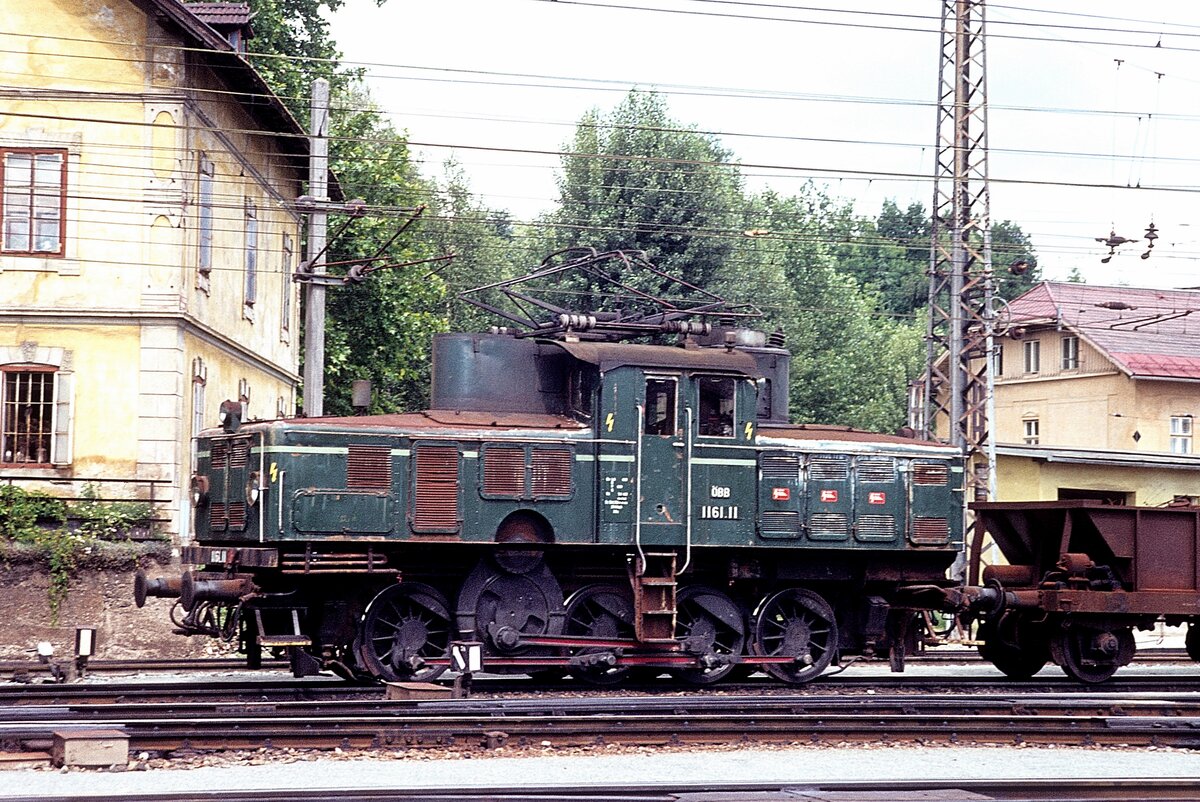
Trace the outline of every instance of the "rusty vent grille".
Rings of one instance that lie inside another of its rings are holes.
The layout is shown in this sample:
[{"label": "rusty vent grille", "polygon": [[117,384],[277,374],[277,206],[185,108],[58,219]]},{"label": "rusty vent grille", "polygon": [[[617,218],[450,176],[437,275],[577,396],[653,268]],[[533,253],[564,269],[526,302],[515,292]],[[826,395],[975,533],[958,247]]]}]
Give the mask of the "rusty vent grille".
[{"label": "rusty vent grille", "polygon": [[418,446],[415,450],[415,462],[413,516],[413,530],[420,532],[453,532],[458,530],[458,464],[459,456],[457,446]]},{"label": "rusty vent grille", "polygon": [[233,441],[230,445],[230,459],[229,463],[231,468],[242,468],[246,466],[248,460],[250,449],[250,443],[249,439],[240,439]]},{"label": "rusty vent grille", "polygon": [[483,450],[483,495],[490,497],[519,498],[523,497],[525,488],[525,448],[505,446],[501,447],[490,446]]},{"label": "rusty vent grille", "polygon": [[209,526],[211,530],[224,530],[227,526],[225,504],[218,502],[210,502],[209,507]]},{"label": "rusty vent grille", "polygon": [[230,530],[244,530],[246,525],[246,506],[244,502],[230,502],[227,507],[228,521]]},{"label": "rusty vent grille", "polygon": [[857,477],[860,482],[894,483],[896,479],[896,469],[895,460],[891,458],[864,457],[858,459],[857,468]]},{"label": "rusty vent grille", "polygon": [[763,454],[761,462],[763,479],[797,479],[800,461],[798,455],[780,454]]},{"label": "rusty vent grille", "polygon": [[347,489],[373,489],[386,490],[391,488],[392,476],[390,446],[349,445],[348,449],[347,464]]},{"label": "rusty vent grille", "polygon": [[572,479],[573,453],[568,449],[535,449],[532,453],[532,494],[535,499],[570,497],[573,491]]},{"label": "rusty vent grille", "polygon": [[799,531],[800,521],[799,513],[795,511],[764,511],[761,516],[760,530],[766,536],[796,537]]},{"label": "rusty vent grille", "polygon": [[849,459],[844,456],[820,456],[811,458],[808,465],[810,480],[819,481],[845,481],[848,476]]},{"label": "rusty vent grille", "polygon": [[914,463],[913,468],[913,480],[916,485],[944,486],[948,484],[949,478],[949,469],[946,464]]},{"label": "rusty vent grille", "polygon": [[809,531],[811,537],[844,538],[848,535],[848,523],[846,514],[832,513],[821,513],[810,516]]},{"label": "rusty vent grille", "polygon": [[226,468],[228,459],[228,441],[212,441],[210,447],[210,463],[213,469],[222,469]]},{"label": "rusty vent grille", "polygon": [[859,537],[869,539],[894,539],[896,535],[896,523],[893,515],[863,515],[858,518],[856,524],[856,533]]},{"label": "rusty vent grille", "polygon": [[920,544],[943,544],[949,541],[949,524],[947,518],[916,517],[913,522],[912,542]]}]

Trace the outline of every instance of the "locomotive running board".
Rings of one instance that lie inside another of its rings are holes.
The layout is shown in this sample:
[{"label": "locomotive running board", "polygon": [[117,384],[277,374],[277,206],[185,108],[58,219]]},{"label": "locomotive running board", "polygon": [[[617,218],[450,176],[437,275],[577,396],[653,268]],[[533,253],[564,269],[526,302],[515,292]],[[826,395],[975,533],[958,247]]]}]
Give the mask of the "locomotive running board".
[{"label": "locomotive running board", "polygon": [[635,632],[638,642],[658,644],[675,643],[676,612],[676,556],[675,552],[644,552],[640,566],[630,564],[630,576],[634,600],[635,622]]}]

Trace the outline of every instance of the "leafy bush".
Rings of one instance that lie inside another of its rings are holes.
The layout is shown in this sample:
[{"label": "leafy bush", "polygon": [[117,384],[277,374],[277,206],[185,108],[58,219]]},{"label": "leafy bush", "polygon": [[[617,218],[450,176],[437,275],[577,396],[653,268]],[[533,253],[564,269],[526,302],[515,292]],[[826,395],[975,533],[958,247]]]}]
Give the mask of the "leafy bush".
[{"label": "leafy bush", "polygon": [[66,519],[66,504],[62,500],[38,491],[27,491],[13,485],[0,485],[0,538],[24,542],[32,542],[46,527],[55,528],[64,524]]}]

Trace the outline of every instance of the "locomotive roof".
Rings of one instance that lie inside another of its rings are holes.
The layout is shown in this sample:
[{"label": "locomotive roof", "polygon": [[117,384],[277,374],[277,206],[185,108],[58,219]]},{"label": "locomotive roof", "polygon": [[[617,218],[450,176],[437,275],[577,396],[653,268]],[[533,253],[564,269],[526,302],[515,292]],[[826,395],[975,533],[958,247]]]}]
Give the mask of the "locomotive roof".
[{"label": "locomotive roof", "polygon": [[798,424],[776,425],[760,425],[759,431],[760,437],[769,439],[861,443],[865,445],[886,446],[901,446],[911,448],[934,448],[944,451],[958,453],[958,449],[940,442],[905,436],[876,433],[845,426],[818,424]]},{"label": "locomotive roof", "polygon": [[369,428],[392,428],[404,430],[453,426],[466,428],[509,429],[558,429],[577,430],[587,428],[586,424],[564,416],[529,413],[464,411],[451,410],[428,410],[419,412],[361,416],[294,418],[282,420],[289,425],[327,425]]},{"label": "locomotive roof", "polygon": [[558,346],[577,359],[597,366],[603,371],[618,367],[629,366],[691,370],[711,370],[738,374],[751,378],[757,378],[761,375],[752,356],[741,350],[705,347],[689,347],[620,343],[592,342],[572,342],[549,340],[547,344]]}]

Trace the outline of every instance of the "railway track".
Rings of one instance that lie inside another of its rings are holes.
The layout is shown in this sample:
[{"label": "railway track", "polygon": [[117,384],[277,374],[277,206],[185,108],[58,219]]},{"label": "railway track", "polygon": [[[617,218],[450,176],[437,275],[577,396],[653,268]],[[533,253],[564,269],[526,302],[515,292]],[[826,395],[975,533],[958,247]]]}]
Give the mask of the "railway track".
[{"label": "railway track", "polygon": [[[963,780],[947,781],[883,781],[823,782],[807,784],[715,784],[611,785],[599,787],[574,786],[570,788],[528,786],[462,790],[264,790],[221,790],[220,802],[304,802],[324,800],[335,802],[825,802],[987,802],[1060,802],[1067,799],[1076,802],[1172,802],[1196,799],[1195,781],[1177,780]],[[195,793],[154,793],[124,797],[139,802],[190,802],[198,797]],[[43,797],[6,796],[5,802],[42,802]]]},{"label": "railway track", "polygon": [[437,701],[349,701],[157,705],[131,704],[8,707],[0,711],[0,734],[9,749],[45,749],[52,732],[68,729],[119,729],[129,734],[131,750],[161,752],[256,749],[263,747],[369,749],[439,747],[469,750],[513,746],[540,746],[736,744],[851,742],[1113,744],[1200,747],[1200,694],[1136,697],[1126,694],[1011,696],[956,694],[940,696],[710,696],[496,699]]}]

